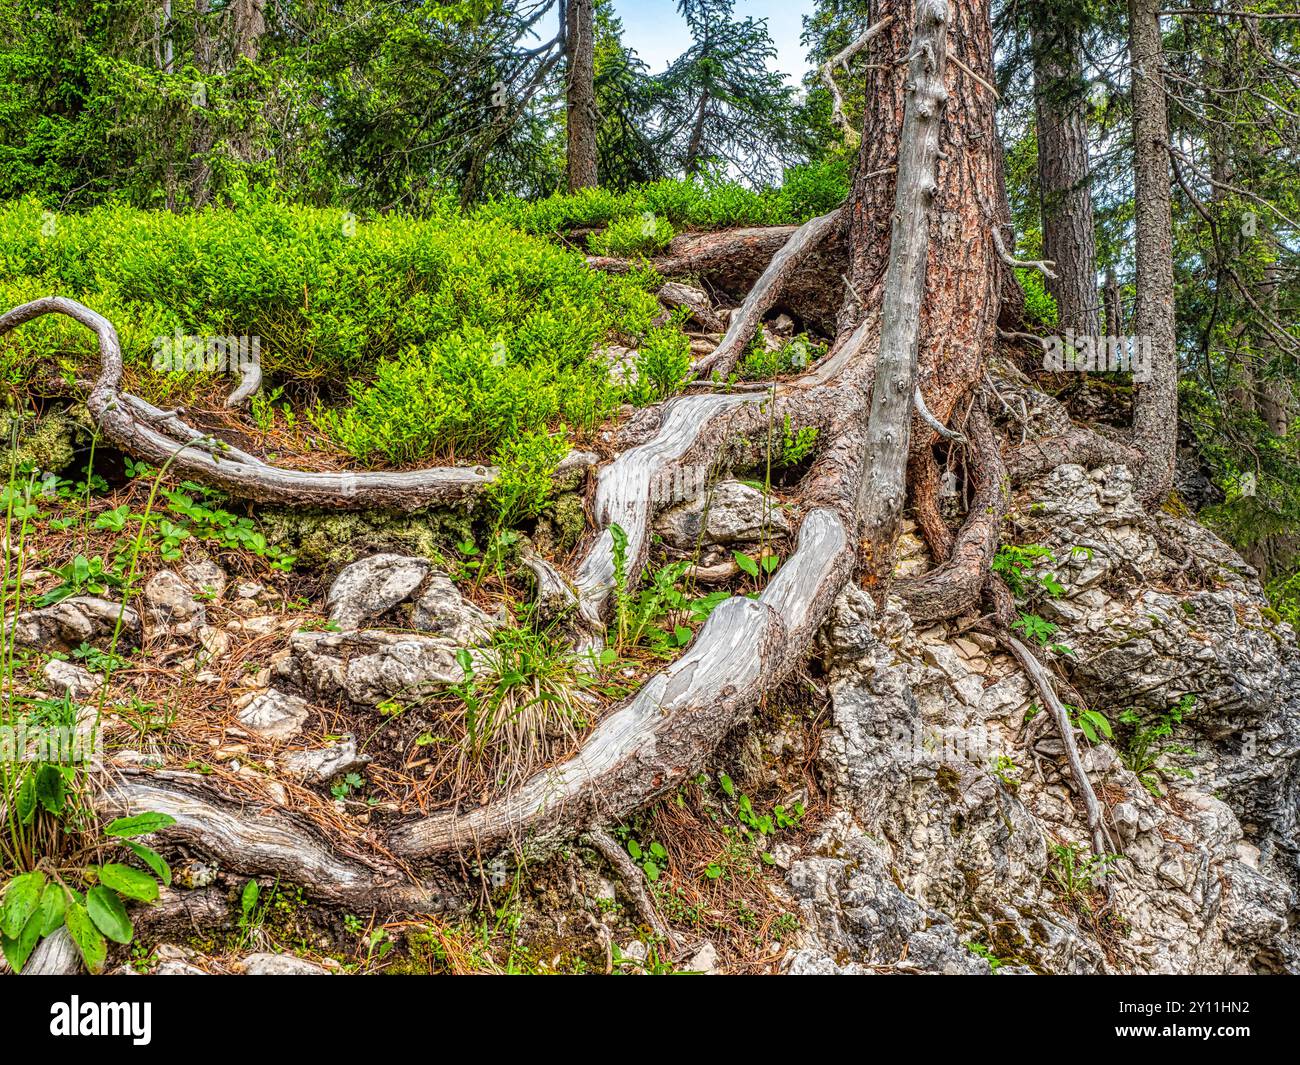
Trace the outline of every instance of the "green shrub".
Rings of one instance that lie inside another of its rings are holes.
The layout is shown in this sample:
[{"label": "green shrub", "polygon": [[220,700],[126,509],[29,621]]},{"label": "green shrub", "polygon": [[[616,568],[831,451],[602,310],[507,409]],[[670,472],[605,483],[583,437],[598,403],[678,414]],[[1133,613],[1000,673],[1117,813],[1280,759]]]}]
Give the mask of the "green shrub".
[{"label": "green shrub", "polygon": [[508,527],[523,519],[533,517],[540,513],[554,494],[553,473],[570,448],[564,434],[527,431],[493,455],[493,461],[499,466],[499,478],[489,487],[488,496],[497,512],[499,525]]},{"label": "green shrub", "polygon": [[848,160],[838,159],[796,166],[786,172],[783,186],[756,190],[732,181],[710,176],[685,179],[669,179],[635,187],[621,193],[605,189],[585,189],[573,194],[558,194],[536,201],[505,199],[486,204],[476,210],[475,217],[493,219],[534,235],[560,235],[574,229],[604,226],[623,219],[641,219],[647,212],[664,219],[678,230],[705,230],[733,226],[797,224],[831,209],[845,199],[848,189]]},{"label": "green shrub", "polygon": [[650,330],[641,343],[636,362],[637,375],[630,396],[634,402],[644,404],[664,399],[680,390],[690,374],[691,364],[690,340],[675,323],[671,323]]},{"label": "green shrub", "polygon": [[1025,297],[1025,316],[1028,323],[1044,326],[1057,326],[1059,319],[1057,306],[1054,299],[1046,290],[1043,277],[1038,270],[1017,269],[1015,273],[1021,284]]},{"label": "green shrub", "polygon": [[809,364],[822,356],[826,350],[825,346],[811,341],[803,333],[773,348],[768,347],[766,330],[760,327],[740,363],[738,369],[739,376],[746,380],[767,381],[783,374],[805,371]]},{"label": "green shrub", "polygon": [[[181,215],[109,207],[53,219],[29,201],[0,207],[0,296],[9,306],[57,290],[107,315],[118,329],[134,386],[155,402],[183,401],[212,375],[154,371],[154,339],[176,335],[258,336],[267,379],[317,381],[324,400],[313,413],[313,423],[363,462],[415,463],[443,459],[483,459],[516,433],[553,428],[562,421],[581,432],[606,419],[618,397],[605,365],[592,352],[609,334],[639,336],[659,310],[641,275],[618,278],[588,269],[582,257],[548,242],[522,236],[495,219],[462,217],[451,207],[427,221],[389,215],[366,223],[338,210],[292,206],[254,197],[246,207]],[[0,340],[0,370],[13,384],[28,379],[41,361],[84,377],[96,357],[92,334],[68,320],[52,315]]]},{"label": "green shrub", "polygon": [[664,248],[676,234],[672,225],[664,218],[649,210],[639,215],[629,215],[613,221],[603,230],[590,236],[588,242],[589,249],[596,254],[625,257],[651,254]]}]

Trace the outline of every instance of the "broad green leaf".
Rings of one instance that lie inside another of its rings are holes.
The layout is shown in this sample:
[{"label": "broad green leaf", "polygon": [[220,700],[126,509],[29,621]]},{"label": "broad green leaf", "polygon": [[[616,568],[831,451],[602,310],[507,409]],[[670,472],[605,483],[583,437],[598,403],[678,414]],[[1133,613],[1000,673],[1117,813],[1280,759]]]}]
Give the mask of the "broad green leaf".
[{"label": "broad green leaf", "polygon": [[653,861],[647,860],[643,865],[643,869],[647,878],[652,882],[657,881],[660,875],[660,870],[657,864]]},{"label": "broad green leaf", "polygon": [[757,578],[759,574],[759,566],[752,557],[743,552],[737,550],[733,552],[733,556],[740,569],[751,577]]},{"label": "broad green leaf", "polygon": [[45,882],[45,874],[39,871],[35,871],[15,877],[11,880],[5,893],[3,903],[0,907],[0,931],[6,936],[16,939],[22,931],[37,908]]},{"label": "broad green leaf", "polygon": [[63,774],[54,766],[44,764],[38,772],[36,778],[36,797],[42,807],[49,813],[56,816],[62,813],[66,800],[66,790]]},{"label": "broad green leaf", "polygon": [[158,898],[159,892],[157,881],[149,874],[125,865],[114,863],[110,863],[99,867],[98,873],[101,884],[127,897],[146,902],[153,902]]},{"label": "broad green leaf", "polygon": [[639,843],[635,839],[627,841],[627,849],[630,855],[635,859],[640,859],[642,856],[642,849]]},{"label": "broad green leaf", "polygon": [[64,889],[58,884],[52,882],[45,885],[37,911],[32,919],[40,921],[40,936],[49,936],[64,923],[66,899]]},{"label": "broad green leaf", "polygon": [[107,956],[107,946],[104,938],[91,919],[85,905],[78,901],[71,904],[66,911],[66,926],[73,941],[79,951],[88,970],[93,973],[101,971]]},{"label": "broad green leaf", "polygon": [[118,943],[129,944],[133,935],[132,922],[121,900],[115,891],[102,885],[88,889],[86,896],[86,910],[92,922],[104,935]]},{"label": "broad green leaf", "polygon": [[39,913],[32,917],[17,937],[12,938],[6,935],[0,935],[0,948],[13,971],[19,974],[42,936]]},{"label": "broad green leaf", "polygon": [[171,868],[158,852],[143,844],[129,840],[123,842],[158,878],[166,886],[171,886],[172,878]]},{"label": "broad green leaf", "polygon": [[29,772],[24,776],[18,791],[15,804],[17,816],[20,822],[25,825],[31,823],[36,811],[35,778],[34,773]]},{"label": "broad green leaf", "polygon": [[688,643],[693,635],[693,631],[689,627],[680,625],[675,627],[674,632],[678,645],[683,646]]},{"label": "broad green leaf", "polygon": [[250,879],[243,890],[241,897],[241,912],[245,915],[251,914],[255,908],[259,899],[260,889],[257,879]]},{"label": "broad green leaf", "polygon": [[105,827],[105,834],[114,838],[130,838],[150,834],[175,823],[175,818],[166,814],[155,812],[147,812],[140,814],[114,820]]}]

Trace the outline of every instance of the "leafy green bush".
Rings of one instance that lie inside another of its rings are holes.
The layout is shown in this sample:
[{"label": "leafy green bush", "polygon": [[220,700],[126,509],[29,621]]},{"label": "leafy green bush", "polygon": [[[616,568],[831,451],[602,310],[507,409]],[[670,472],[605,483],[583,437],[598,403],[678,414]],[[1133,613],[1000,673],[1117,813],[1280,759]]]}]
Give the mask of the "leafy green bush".
[{"label": "leafy green bush", "polygon": [[604,226],[621,219],[640,218],[648,213],[665,219],[678,229],[706,230],[732,226],[796,224],[828,211],[846,198],[848,189],[848,161],[837,159],[791,167],[782,186],[755,190],[733,181],[711,177],[662,180],[617,193],[607,189],[585,189],[573,194],[558,194],[539,200],[504,199],[484,205],[475,212],[475,217],[494,219],[531,234],[554,235],[581,228]]},{"label": "leafy green bush", "polygon": [[625,257],[651,254],[664,248],[676,234],[672,225],[664,218],[650,211],[623,217],[611,222],[605,229],[588,237],[588,246],[595,254]]},{"label": "leafy green bush", "polygon": [[1046,290],[1042,275],[1037,270],[1017,269],[1015,273],[1020,282],[1025,298],[1025,316],[1028,322],[1044,326],[1055,326],[1059,322],[1058,310],[1055,300]]},{"label": "leafy green bush", "polygon": [[[0,207],[0,298],[10,305],[57,290],[80,300],[112,319],[121,336],[126,363],[147,399],[184,400],[201,376],[154,372],[154,338],[175,336],[259,336],[263,370],[269,376],[318,382],[325,399],[312,421],[363,462],[421,462],[444,458],[484,458],[519,433],[552,428],[561,421],[582,431],[605,419],[617,398],[606,367],[592,352],[607,335],[641,336],[659,309],[642,276],[614,277],[587,268],[582,257],[546,241],[526,237],[489,218],[464,218],[451,206],[427,221],[392,215],[363,223],[343,211],[286,205],[253,197],[246,207],[181,215],[109,207],[53,219],[29,201]],[[0,372],[20,382],[55,354],[82,377],[95,356],[93,336],[75,323],[52,315],[0,341]]]},{"label": "leafy green bush", "polygon": [[691,364],[690,341],[674,323],[651,329],[642,342],[636,362],[636,381],[631,390],[631,399],[637,403],[649,403],[664,399],[678,391],[689,376]]},{"label": "leafy green bush", "polygon": [[803,333],[775,347],[768,346],[766,330],[760,327],[738,366],[738,374],[744,380],[768,381],[780,375],[805,370],[811,362],[822,356],[826,350],[825,346],[811,341]]},{"label": "leafy green bush", "polygon": [[554,492],[553,473],[569,449],[563,433],[552,434],[530,431],[517,437],[510,446],[501,448],[492,458],[499,468],[499,478],[489,487],[488,494],[497,511],[500,525],[508,526],[522,519],[536,516],[550,500]]}]

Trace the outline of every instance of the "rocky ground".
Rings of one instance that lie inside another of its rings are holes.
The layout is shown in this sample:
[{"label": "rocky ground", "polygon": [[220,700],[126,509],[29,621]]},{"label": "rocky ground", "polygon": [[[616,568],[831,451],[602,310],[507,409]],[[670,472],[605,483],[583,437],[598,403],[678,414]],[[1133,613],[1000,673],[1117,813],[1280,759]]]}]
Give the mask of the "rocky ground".
[{"label": "rocky ground", "polygon": [[[1217,537],[1182,513],[1144,514],[1126,468],[1065,465],[1018,493],[1003,541],[1035,549],[1019,603],[1077,721],[1084,764],[1105,807],[1113,854],[1095,856],[1059,738],[1029,681],[996,640],[968,621],[918,629],[895,600],[881,610],[853,587],[838,601],[816,662],[771,697],[691,785],[618,832],[618,857],[587,838],[538,866],[501,854],[466,863],[464,896],[446,913],[391,920],[314,902],[311,887],[249,876],[184,843],[171,850],[178,876],[120,967],[158,973],[371,971],[1153,973],[1297,971],[1297,812],[1300,796],[1300,659],[1295,634],[1270,611],[1254,571]],[[90,708],[102,683],[84,649],[141,648],[117,677],[115,708],[106,716],[109,774],[192,782],[254,811],[284,812],[309,822],[344,855],[374,852],[381,828],[408,813],[459,800],[436,753],[447,700],[509,618],[509,587],[471,579],[428,544],[447,543],[436,521],[387,534],[350,519],[351,540],[285,521],[279,539],[299,552],[316,536],[310,577],[249,576],[195,550],[146,574],[138,607],[120,612],[109,590],[26,611],[12,624],[16,642],[44,656],[36,684]],[[662,560],[687,559],[703,585],[739,588],[736,555],[779,555],[798,516],[746,480],[725,480],[701,498],[665,510],[655,527]],[[1063,423],[1065,410],[1007,365],[997,375],[1008,435],[1038,434]],[[912,527],[897,564],[900,575],[923,573],[932,564]],[[76,963],[57,936],[40,950],[46,970]],[[558,520],[535,537],[552,548],[564,538]],[[127,695],[138,705],[174,707],[169,714],[125,712]],[[592,694],[592,716],[619,691]],[[635,663],[622,667],[629,687],[641,676]]]}]

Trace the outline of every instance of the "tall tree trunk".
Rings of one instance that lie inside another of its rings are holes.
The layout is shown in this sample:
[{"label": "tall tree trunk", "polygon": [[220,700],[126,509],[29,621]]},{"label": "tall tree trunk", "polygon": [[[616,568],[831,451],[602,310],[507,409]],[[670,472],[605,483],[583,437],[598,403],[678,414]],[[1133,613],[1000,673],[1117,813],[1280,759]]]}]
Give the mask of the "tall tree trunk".
[{"label": "tall tree trunk", "polygon": [[[192,108],[194,130],[191,144],[190,187],[191,204],[195,209],[205,206],[210,200],[211,165],[208,156],[215,143],[214,134],[206,113],[208,86],[201,80],[192,89]],[[211,0],[195,0],[195,24],[193,49],[194,65],[202,78],[209,76],[214,70],[213,42],[209,20],[211,12]]]},{"label": "tall tree trunk", "polygon": [[1056,277],[1047,279],[1047,289],[1057,302],[1060,329],[1084,336],[1095,335],[1098,325],[1095,239],[1090,191],[1086,115],[1078,30],[1067,26],[1056,30],[1040,24],[1033,32],[1034,82],[1037,128],[1037,149],[1043,258],[1054,262]]},{"label": "tall tree trunk", "polygon": [[697,110],[684,162],[684,170],[687,176],[694,176],[700,170],[700,158],[703,147],[704,129],[707,116],[707,110],[710,99],[709,91],[705,89],[702,93]]},{"label": "tall tree trunk", "polygon": [[1168,154],[1169,131],[1162,66],[1163,46],[1159,20],[1160,0],[1129,0],[1134,153],[1136,265],[1135,331],[1140,354],[1147,353],[1147,380],[1136,385],[1133,418],[1134,445],[1146,457],[1137,478],[1138,495],[1148,503],[1163,501],[1172,487],[1176,451],[1178,373],[1175,328],[1170,172]]},{"label": "tall tree trunk", "polygon": [[[917,385],[926,405],[939,423],[948,424],[982,378],[983,360],[995,342],[1003,266],[993,242],[993,229],[1010,215],[998,209],[1005,192],[999,177],[1001,149],[994,125],[994,95],[967,70],[988,82],[993,81],[989,0],[956,0],[950,5],[947,50],[961,61],[947,64],[944,75],[947,96],[932,204],[925,293],[920,309]],[[864,135],[846,209],[849,246],[848,293],[840,316],[839,334],[845,336],[874,314],[873,332],[882,328],[879,316],[890,246],[906,79],[899,76],[897,60],[908,56],[916,0],[885,0],[876,11],[877,22],[892,15],[894,20],[867,45]],[[936,556],[951,546],[951,534],[945,536],[934,495],[938,476],[930,452],[937,434],[919,421],[912,426],[909,462],[917,517]],[[876,548],[865,581],[878,584],[888,577],[890,544]]]},{"label": "tall tree trunk", "polygon": [[568,187],[570,192],[598,185],[597,162],[597,115],[594,84],[594,0],[568,0],[565,15],[566,22],[565,37],[567,64],[567,167]]},{"label": "tall tree trunk", "polygon": [[[991,238],[1003,192],[998,179],[1000,149],[994,123],[994,98],[989,88],[972,77],[963,66],[990,83],[993,79],[989,0],[956,0],[951,4],[948,50],[962,61],[946,65],[945,80],[948,95],[930,226],[933,234],[928,256],[926,297],[921,310],[918,380],[930,412],[945,424],[976,382],[995,337],[1001,265]],[[897,76],[895,61],[906,56],[915,12],[914,0],[883,0],[876,17],[895,16],[893,23],[868,45],[865,130],[847,207],[851,290],[841,315],[840,334],[855,328],[866,308],[878,307],[889,251],[896,176],[894,171],[905,91],[904,79]],[[928,446],[935,439],[931,429],[917,432],[917,446]]]}]

